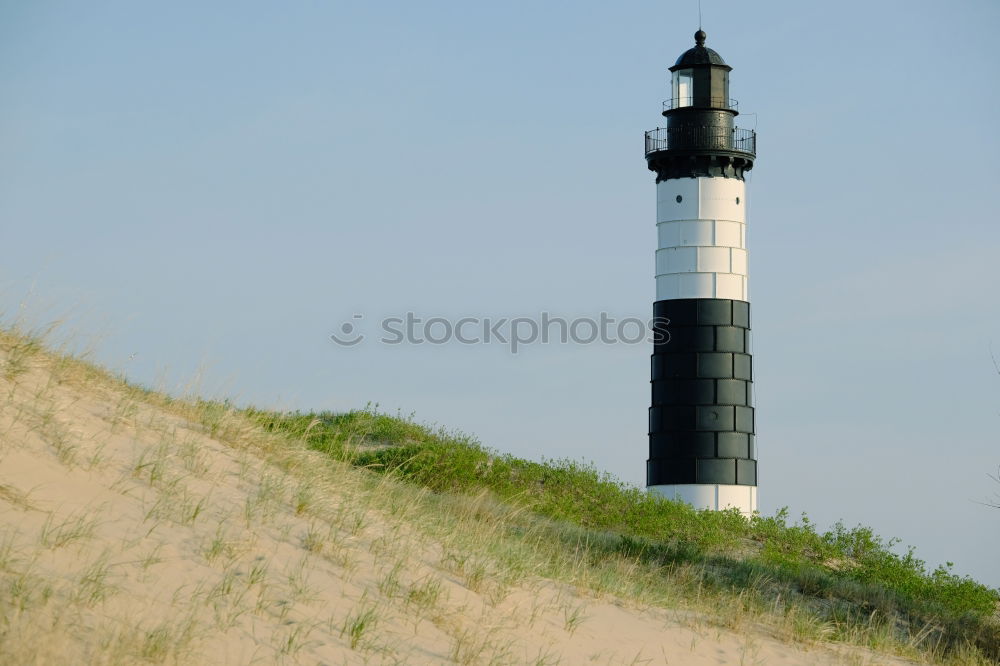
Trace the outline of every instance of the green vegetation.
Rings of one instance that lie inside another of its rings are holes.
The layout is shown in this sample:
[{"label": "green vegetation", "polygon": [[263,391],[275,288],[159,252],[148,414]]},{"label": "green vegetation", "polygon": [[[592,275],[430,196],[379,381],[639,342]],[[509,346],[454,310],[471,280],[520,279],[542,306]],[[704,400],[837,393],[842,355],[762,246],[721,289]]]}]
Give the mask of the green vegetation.
[{"label": "green vegetation", "polygon": [[585,541],[592,551],[638,559],[648,565],[662,567],[663,576],[696,570],[698,590],[736,597],[752,587],[762,605],[795,598],[815,618],[836,628],[834,639],[853,640],[876,625],[896,641],[937,655],[956,655],[972,646],[988,660],[1000,660],[1000,592],[950,572],[950,564],[932,570],[910,550],[902,556],[894,551],[897,541],[883,539],[865,527],[846,528],[842,523],[823,533],[805,517],[789,525],[787,509],[772,517],[755,516],[748,521],[737,512],[699,512],[684,504],[658,498],[584,464],[570,460],[529,461],[491,451],[469,436],[415,423],[412,418],[388,416],[372,408],[344,413],[284,414],[251,409],[245,413],[264,428],[305,442],[308,447],[375,473],[391,474],[444,495],[487,495],[500,503],[525,509],[524,525],[510,529],[530,529],[529,521],[542,517],[553,522],[552,538],[563,538],[571,548]]}]

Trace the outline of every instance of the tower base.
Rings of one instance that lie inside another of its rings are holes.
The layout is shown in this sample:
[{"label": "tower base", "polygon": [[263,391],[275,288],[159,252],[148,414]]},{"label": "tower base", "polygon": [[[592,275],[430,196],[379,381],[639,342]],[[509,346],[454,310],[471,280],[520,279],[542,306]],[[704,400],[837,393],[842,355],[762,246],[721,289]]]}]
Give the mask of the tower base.
[{"label": "tower base", "polygon": [[699,484],[682,484],[678,485],[663,485],[649,486],[648,490],[669,499],[682,501],[692,505],[695,509],[710,510],[720,510],[735,508],[748,517],[757,510],[757,486],[744,485]]}]

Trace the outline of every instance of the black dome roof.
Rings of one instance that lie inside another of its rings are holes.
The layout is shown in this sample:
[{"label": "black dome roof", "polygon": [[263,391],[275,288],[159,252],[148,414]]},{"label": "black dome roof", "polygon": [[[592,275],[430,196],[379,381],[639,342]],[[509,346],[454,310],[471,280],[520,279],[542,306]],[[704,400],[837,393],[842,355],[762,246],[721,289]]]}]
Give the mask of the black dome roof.
[{"label": "black dome roof", "polygon": [[695,33],[696,46],[684,52],[677,60],[674,66],[669,69],[672,71],[679,68],[701,65],[714,65],[718,66],[729,67],[718,53],[712,49],[705,47],[704,43],[707,36],[704,31],[700,30]]},{"label": "black dome roof", "polygon": [[726,66],[726,64],[720,55],[712,49],[702,46],[695,46],[682,54],[675,63],[675,67],[689,66],[694,65],[715,65]]}]

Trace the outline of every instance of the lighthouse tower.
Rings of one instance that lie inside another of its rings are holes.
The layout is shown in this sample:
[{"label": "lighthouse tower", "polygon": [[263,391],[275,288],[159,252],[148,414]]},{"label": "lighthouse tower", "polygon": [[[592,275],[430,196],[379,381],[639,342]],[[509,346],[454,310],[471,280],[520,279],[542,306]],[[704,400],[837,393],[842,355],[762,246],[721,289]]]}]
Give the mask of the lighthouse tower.
[{"label": "lighthouse tower", "polygon": [[734,127],[737,103],[729,97],[729,67],[715,51],[705,46],[706,32],[695,32],[695,46],[682,54],[671,69],[673,94],[663,105],[666,126],[645,133],[645,155],[649,169],[656,174],[657,201],[656,299],[654,313],[656,338],[652,360],[652,405],[649,411],[649,458],[647,464],[647,485],[650,490],[704,509],[719,510],[734,507],[747,515],[757,509],[757,463],[755,458],[748,286],[746,173],[753,167],[756,149],[755,132]]}]

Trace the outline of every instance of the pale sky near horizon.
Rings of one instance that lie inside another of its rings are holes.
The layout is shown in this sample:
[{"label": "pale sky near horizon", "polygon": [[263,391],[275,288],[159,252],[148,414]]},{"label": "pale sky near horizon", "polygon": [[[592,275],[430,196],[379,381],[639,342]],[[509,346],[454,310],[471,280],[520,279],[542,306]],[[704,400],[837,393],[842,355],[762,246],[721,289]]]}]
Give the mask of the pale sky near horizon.
[{"label": "pale sky near horizon", "polygon": [[[103,363],[142,383],[177,390],[195,380],[206,394],[269,407],[344,410],[371,403],[476,435],[488,447],[532,458],[583,458],[631,483],[644,483],[650,349],[642,345],[533,345],[512,356],[503,345],[385,346],[370,338],[352,348],[338,347],[327,337],[353,316],[370,336],[382,317],[415,312],[425,317],[649,316],[654,298],[655,188],[642,156],[642,131],[658,126],[671,63],[693,43],[698,2],[342,2],[138,3],[124,1],[0,3],[0,312],[36,323],[65,317],[68,334]],[[996,178],[1000,4],[989,1],[933,2],[741,3],[704,0],[706,41],[732,65],[732,95],[740,101],[738,124],[758,131],[758,160],[749,180],[749,237],[761,510],[806,513],[824,528],[839,519],[899,538],[932,565],[952,561],[956,571],[1000,587],[1000,511],[976,503],[1000,490],[987,476],[1000,466],[1000,377],[990,354],[1000,355],[1000,230]]]}]

